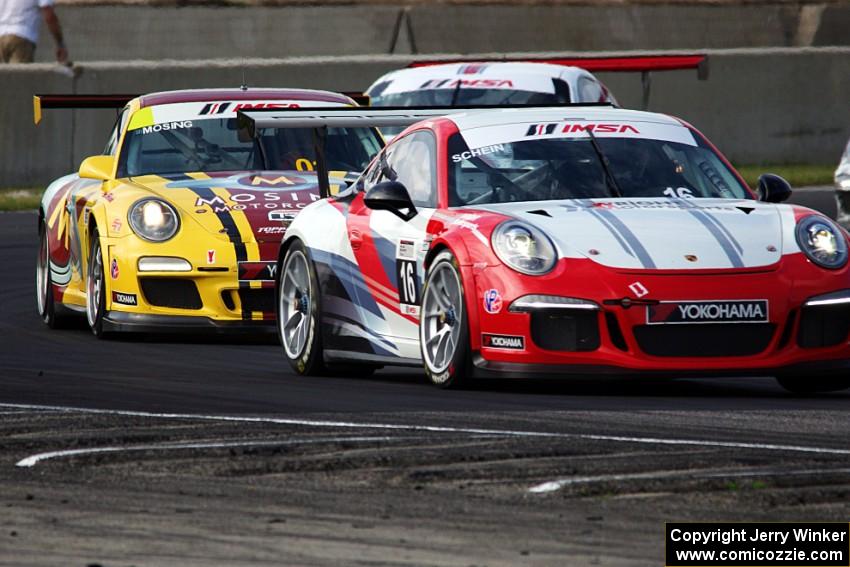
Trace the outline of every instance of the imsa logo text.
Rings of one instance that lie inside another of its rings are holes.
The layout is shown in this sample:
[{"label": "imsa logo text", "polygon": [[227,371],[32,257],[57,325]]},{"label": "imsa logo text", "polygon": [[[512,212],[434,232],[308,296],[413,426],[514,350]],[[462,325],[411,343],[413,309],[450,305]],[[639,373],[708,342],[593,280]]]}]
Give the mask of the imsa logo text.
[{"label": "imsa logo text", "polygon": [[482,334],[482,345],[486,348],[492,348],[514,350],[525,350],[525,338],[521,336],[499,335],[493,334]]}]

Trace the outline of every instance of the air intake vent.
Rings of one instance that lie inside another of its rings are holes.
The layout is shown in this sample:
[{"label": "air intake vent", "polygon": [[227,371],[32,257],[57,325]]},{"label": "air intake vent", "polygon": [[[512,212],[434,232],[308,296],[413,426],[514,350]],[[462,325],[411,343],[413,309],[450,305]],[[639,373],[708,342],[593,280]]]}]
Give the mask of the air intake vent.
[{"label": "air intake vent", "polygon": [[195,282],[187,279],[169,278],[140,278],[142,292],[147,303],[153,306],[194,310],[201,309],[203,305]]}]

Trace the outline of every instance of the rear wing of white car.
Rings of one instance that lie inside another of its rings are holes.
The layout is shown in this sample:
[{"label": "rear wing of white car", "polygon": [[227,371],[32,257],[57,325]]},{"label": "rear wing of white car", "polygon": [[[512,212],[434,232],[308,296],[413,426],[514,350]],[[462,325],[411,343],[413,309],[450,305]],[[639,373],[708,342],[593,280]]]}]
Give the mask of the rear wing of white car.
[{"label": "rear wing of white car", "polygon": [[643,93],[642,107],[645,111],[648,107],[651,87],[651,73],[671,71],[696,70],[698,80],[707,80],[709,75],[709,54],[696,52],[684,53],[657,52],[638,54],[608,55],[546,56],[474,58],[440,58],[413,61],[407,68],[416,68],[455,63],[521,62],[526,63],[541,63],[580,68],[593,73],[601,72],[640,73]]},{"label": "rear wing of white car", "polygon": [[441,117],[469,110],[531,108],[548,109],[569,106],[600,106],[611,107],[611,103],[584,103],[576,104],[485,106],[423,107],[310,107],[294,109],[254,109],[237,112],[237,126],[251,137],[257,138],[263,129],[308,128],[313,130],[314,151],[317,158],[316,168],[319,182],[320,194],[323,198],[330,195],[327,163],[325,157],[325,141],[327,128],[360,128],[405,127],[427,119]]}]

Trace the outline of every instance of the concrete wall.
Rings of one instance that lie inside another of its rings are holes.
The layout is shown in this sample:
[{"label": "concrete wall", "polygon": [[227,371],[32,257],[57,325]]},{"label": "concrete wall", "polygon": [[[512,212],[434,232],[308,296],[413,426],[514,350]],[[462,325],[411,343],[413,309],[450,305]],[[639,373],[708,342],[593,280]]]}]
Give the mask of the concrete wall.
[{"label": "concrete wall", "polygon": [[[850,133],[850,48],[812,48],[804,49],[747,49],[710,51],[710,75],[708,81],[698,81],[694,70],[653,74],[650,108],[682,117],[697,126],[733,160],[742,163],[836,163]],[[115,115],[107,110],[47,111],[41,127],[32,126],[32,93],[130,93],[196,87],[235,86],[241,83],[243,70],[250,86],[292,86],[342,90],[362,90],[382,73],[404,66],[415,56],[378,56],[322,57],[235,61],[190,61],[155,64],[142,62],[96,63],[84,66],[81,73],[73,80],[52,65],[6,66],[0,70],[0,130],[5,134],[0,142],[0,187],[38,185],[75,168],[83,157],[101,151]],[[625,107],[641,106],[641,86],[639,74],[600,74]]]},{"label": "concrete wall", "polygon": [[[127,5],[62,6],[58,8],[73,60],[82,61],[237,58],[242,57],[270,58],[309,55],[333,55],[395,53],[478,53],[490,51],[527,51],[677,49],[828,45],[850,45],[847,25],[850,21],[850,5],[803,4],[784,1],[733,4],[670,3],[563,5],[543,3],[529,5],[429,3],[401,8],[388,4],[264,7],[159,6]],[[52,41],[44,28],[36,59],[49,62],[53,57]]]}]

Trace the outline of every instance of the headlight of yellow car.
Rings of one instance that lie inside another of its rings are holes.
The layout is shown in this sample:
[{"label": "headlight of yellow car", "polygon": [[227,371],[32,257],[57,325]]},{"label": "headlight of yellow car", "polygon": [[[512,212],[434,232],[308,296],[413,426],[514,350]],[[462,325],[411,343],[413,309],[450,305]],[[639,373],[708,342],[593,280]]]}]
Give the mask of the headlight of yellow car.
[{"label": "headlight of yellow car", "polygon": [[146,198],[138,201],[131,207],[128,216],[128,220],[133,231],[140,237],[148,241],[157,242],[167,241],[174,236],[179,228],[180,222],[178,213],[171,205],[160,199],[154,198]]}]

